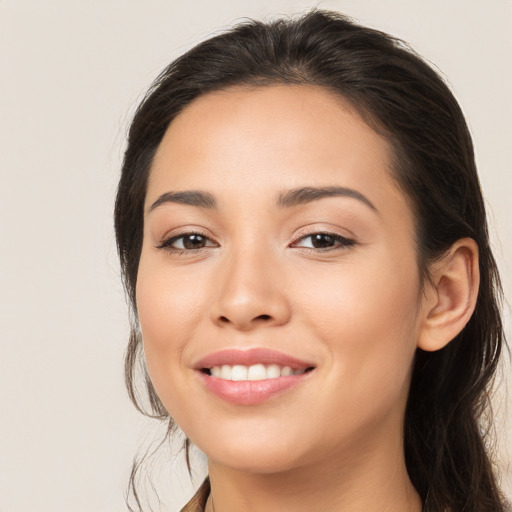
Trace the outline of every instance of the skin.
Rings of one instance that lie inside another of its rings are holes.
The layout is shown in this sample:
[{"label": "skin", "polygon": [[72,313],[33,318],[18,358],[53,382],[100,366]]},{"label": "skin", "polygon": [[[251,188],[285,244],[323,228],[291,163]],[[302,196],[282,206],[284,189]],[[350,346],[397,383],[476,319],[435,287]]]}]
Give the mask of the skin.
[{"label": "skin", "polygon": [[[231,89],[202,96],[189,105],[170,125],[154,159],[147,189],[144,236],[137,286],[137,305],[149,375],[163,404],[182,430],[208,457],[212,492],[206,509],[218,512],[331,511],[420,511],[422,505],[407,475],[404,459],[402,425],[415,349],[423,342],[435,349],[449,341],[438,332],[452,317],[440,317],[456,304],[448,292],[442,302],[434,288],[421,292],[411,208],[392,177],[390,145],[339,98],[319,88],[308,86],[274,86],[249,89]],[[314,363],[315,368],[300,385],[255,406],[229,404],[207,391],[193,366],[203,356],[225,348],[246,349],[268,347]],[[298,187],[346,187],[362,195],[372,206],[360,198],[336,195],[286,207],[276,206],[278,196]],[[151,208],[163,194],[190,190],[207,192],[216,199],[217,209],[165,201]],[[451,251],[454,256],[444,267],[469,275],[475,268],[471,242]],[[183,249],[183,238],[161,247],[167,239],[192,232],[202,234],[203,248]],[[336,235],[328,249],[314,248],[310,234],[329,233]],[[465,298],[467,312],[458,316],[462,324],[473,304]],[[449,291],[451,281],[446,276],[437,279]],[[436,322],[436,341],[432,341],[433,318]]]}]

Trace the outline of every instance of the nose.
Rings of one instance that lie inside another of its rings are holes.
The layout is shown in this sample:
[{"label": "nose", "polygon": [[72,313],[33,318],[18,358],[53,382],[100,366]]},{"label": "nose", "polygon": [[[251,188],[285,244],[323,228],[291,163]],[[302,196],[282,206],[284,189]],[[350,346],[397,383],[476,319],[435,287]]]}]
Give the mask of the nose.
[{"label": "nose", "polygon": [[249,331],[257,328],[284,325],[290,320],[291,308],[287,295],[280,278],[281,274],[279,266],[272,257],[270,250],[266,251],[241,250],[226,257],[217,275],[216,284],[216,294],[211,306],[211,320],[217,325],[223,327],[230,326],[241,331]]}]

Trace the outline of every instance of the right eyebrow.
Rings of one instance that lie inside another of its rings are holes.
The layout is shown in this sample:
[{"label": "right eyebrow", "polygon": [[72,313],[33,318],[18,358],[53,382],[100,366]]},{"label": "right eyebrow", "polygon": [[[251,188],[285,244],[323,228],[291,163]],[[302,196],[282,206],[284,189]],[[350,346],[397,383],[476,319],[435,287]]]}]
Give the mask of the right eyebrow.
[{"label": "right eyebrow", "polygon": [[194,190],[188,190],[190,191],[171,192],[167,192],[158,197],[153,203],[148,210],[148,213],[160,206],[167,203],[183,204],[208,209],[217,209],[217,204],[215,199],[210,193]]}]

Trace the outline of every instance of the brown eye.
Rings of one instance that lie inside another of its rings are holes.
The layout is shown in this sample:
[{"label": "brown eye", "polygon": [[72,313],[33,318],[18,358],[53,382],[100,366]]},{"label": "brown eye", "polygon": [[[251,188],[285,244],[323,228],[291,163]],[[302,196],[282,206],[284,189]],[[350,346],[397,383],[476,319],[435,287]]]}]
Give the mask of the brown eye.
[{"label": "brown eye", "polygon": [[314,233],[303,237],[293,244],[294,247],[300,247],[320,250],[324,250],[348,247],[355,244],[355,241],[336,234],[326,233]]},{"label": "brown eye", "polygon": [[207,237],[198,233],[186,233],[175,236],[169,238],[158,245],[157,248],[161,249],[165,249],[172,252],[175,251],[188,251],[199,250],[208,247],[216,247],[217,245]]},{"label": "brown eye", "polygon": [[327,234],[316,234],[311,236],[311,243],[314,248],[326,248],[334,246],[336,242],[335,238],[331,235]]},{"label": "brown eye", "polygon": [[207,238],[201,235],[197,234],[186,235],[181,237],[181,243],[178,245],[182,245],[184,249],[197,249],[202,248],[206,246]]}]

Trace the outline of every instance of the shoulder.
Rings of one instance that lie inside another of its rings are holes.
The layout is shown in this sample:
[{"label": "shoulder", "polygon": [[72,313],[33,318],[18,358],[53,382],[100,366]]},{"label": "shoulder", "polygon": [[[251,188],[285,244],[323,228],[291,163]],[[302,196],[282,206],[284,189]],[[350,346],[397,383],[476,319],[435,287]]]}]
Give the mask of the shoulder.
[{"label": "shoulder", "polygon": [[195,494],[187,504],[182,508],[180,512],[203,512],[205,508],[208,497],[210,493],[210,485],[209,478],[206,478]]}]

